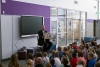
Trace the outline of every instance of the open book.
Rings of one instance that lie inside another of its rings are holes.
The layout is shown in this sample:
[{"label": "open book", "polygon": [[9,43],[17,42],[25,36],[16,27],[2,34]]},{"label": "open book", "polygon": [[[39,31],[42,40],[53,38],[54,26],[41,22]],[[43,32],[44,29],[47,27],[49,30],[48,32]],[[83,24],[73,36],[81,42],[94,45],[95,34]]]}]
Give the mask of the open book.
[{"label": "open book", "polygon": [[52,39],[54,35],[53,33],[45,33],[45,39]]}]

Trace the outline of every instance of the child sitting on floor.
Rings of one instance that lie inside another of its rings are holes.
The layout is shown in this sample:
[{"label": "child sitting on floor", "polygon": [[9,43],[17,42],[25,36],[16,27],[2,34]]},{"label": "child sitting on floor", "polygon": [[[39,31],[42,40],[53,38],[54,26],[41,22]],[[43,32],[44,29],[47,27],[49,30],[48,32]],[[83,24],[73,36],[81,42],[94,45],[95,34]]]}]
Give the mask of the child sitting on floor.
[{"label": "child sitting on floor", "polygon": [[64,67],[71,67],[71,66],[67,64],[69,63],[67,58],[65,57],[64,56],[62,60]]},{"label": "child sitting on floor", "polygon": [[100,67],[100,62],[96,62],[94,66],[95,67]]},{"label": "child sitting on floor", "polygon": [[26,64],[28,64],[23,67],[32,67],[32,63],[33,63],[31,59],[27,59]]},{"label": "child sitting on floor", "polygon": [[73,58],[70,63],[70,64],[72,67],[76,67],[77,65],[77,61],[78,59],[76,57],[76,52],[73,52],[72,54],[72,58]]},{"label": "child sitting on floor", "polygon": [[73,60],[72,59],[72,57],[73,49],[69,49],[69,61]]},{"label": "child sitting on floor", "polygon": [[0,67],[4,67],[1,62],[0,63]]},{"label": "child sitting on floor", "polygon": [[49,57],[47,57],[47,53],[45,51],[43,54],[44,58],[43,59],[44,67],[46,63],[49,63]]},{"label": "child sitting on floor", "polygon": [[88,57],[89,62],[88,63],[88,67],[94,67],[96,61],[93,59],[94,55],[92,52],[89,52]]},{"label": "child sitting on floor", "polygon": [[26,61],[29,59],[31,59],[33,63],[32,62],[32,67],[34,67],[34,61],[33,54],[31,53],[29,53],[27,58]]},{"label": "child sitting on floor", "polygon": [[56,52],[55,55],[55,59],[54,57],[56,67],[60,67],[61,63],[61,62],[59,58],[59,53]]},{"label": "child sitting on floor", "polygon": [[50,59],[53,58],[54,58],[54,56],[56,52],[55,50],[52,50],[52,56],[51,54]]},{"label": "child sitting on floor", "polygon": [[50,62],[52,66],[52,67],[56,67],[56,66],[55,64],[54,66],[55,62],[54,58],[51,58]]},{"label": "child sitting on floor", "polygon": [[13,54],[10,59],[9,64],[8,62],[8,67],[14,66],[15,67],[20,67],[20,65],[18,61],[18,55],[17,54]]},{"label": "child sitting on floor", "polygon": [[67,47],[64,47],[63,50],[63,52],[67,52],[66,53],[69,58],[69,53],[67,51]]},{"label": "child sitting on floor", "polygon": [[77,65],[76,67],[85,67],[83,60],[79,59],[78,58]]},{"label": "child sitting on floor", "polygon": [[46,63],[45,67],[51,67],[53,66],[49,63]]},{"label": "child sitting on floor", "polygon": [[41,57],[40,57],[37,58],[37,63],[35,67],[44,67],[42,63],[41,65],[42,59]]},{"label": "child sitting on floor", "polygon": [[58,51],[60,59],[61,61],[62,55],[62,47],[59,46],[58,49]]}]

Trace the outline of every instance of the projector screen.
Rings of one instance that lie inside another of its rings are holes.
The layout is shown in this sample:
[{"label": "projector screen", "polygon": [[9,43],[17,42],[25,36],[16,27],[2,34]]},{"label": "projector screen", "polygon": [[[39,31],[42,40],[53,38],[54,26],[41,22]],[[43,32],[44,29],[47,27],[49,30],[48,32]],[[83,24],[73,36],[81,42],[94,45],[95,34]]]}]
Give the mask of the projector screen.
[{"label": "projector screen", "polygon": [[43,17],[37,16],[21,16],[21,36],[24,35],[29,35],[38,34],[38,31],[41,30],[41,26],[43,25]]}]

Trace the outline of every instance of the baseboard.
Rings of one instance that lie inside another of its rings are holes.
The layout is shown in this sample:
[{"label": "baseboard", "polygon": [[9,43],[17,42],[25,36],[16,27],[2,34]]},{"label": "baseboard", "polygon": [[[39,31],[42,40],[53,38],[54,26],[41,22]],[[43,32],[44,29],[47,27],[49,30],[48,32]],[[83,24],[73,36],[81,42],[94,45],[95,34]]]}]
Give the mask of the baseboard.
[{"label": "baseboard", "polygon": [[1,62],[6,61],[11,59],[9,58],[1,60]]}]

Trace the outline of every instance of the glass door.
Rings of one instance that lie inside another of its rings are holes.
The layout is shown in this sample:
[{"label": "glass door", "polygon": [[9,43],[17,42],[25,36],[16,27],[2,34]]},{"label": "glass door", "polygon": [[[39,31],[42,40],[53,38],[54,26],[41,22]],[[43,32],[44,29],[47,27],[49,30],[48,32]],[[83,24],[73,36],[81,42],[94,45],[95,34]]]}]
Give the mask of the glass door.
[{"label": "glass door", "polygon": [[67,25],[68,39],[68,44],[75,42],[79,42],[79,26],[80,12],[79,11],[71,10],[67,10]]},{"label": "glass door", "polygon": [[66,25],[66,18],[58,18],[58,45],[61,46],[65,46],[67,43],[67,38]]},{"label": "glass door", "polygon": [[51,23],[50,21],[50,25],[51,29],[50,27],[50,32],[54,34],[54,38],[52,40],[53,43],[57,45],[58,48],[58,34],[57,36],[58,32],[58,28],[57,23],[58,25],[58,21],[57,17],[50,17]]},{"label": "glass door", "polygon": [[81,42],[81,40],[83,40],[86,34],[87,29],[86,26],[86,12],[82,12],[74,10],[68,10],[70,9],[66,10],[68,9],[56,8],[52,8],[51,6],[50,11],[50,21],[51,19],[50,26],[51,28],[50,29],[51,33],[56,33],[56,38],[57,36],[56,40],[57,46],[67,46],[65,45],[75,42],[79,43],[77,42]]},{"label": "glass door", "polygon": [[67,24],[66,19],[67,14],[66,16],[66,10],[64,9],[58,9],[58,45],[61,46],[66,46],[67,44],[67,31],[66,33],[67,29],[67,25],[66,22]]},{"label": "glass door", "polygon": [[69,44],[75,42],[79,42],[79,20],[69,19],[67,21],[67,26],[68,30],[67,28],[68,36],[68,42]]}]

